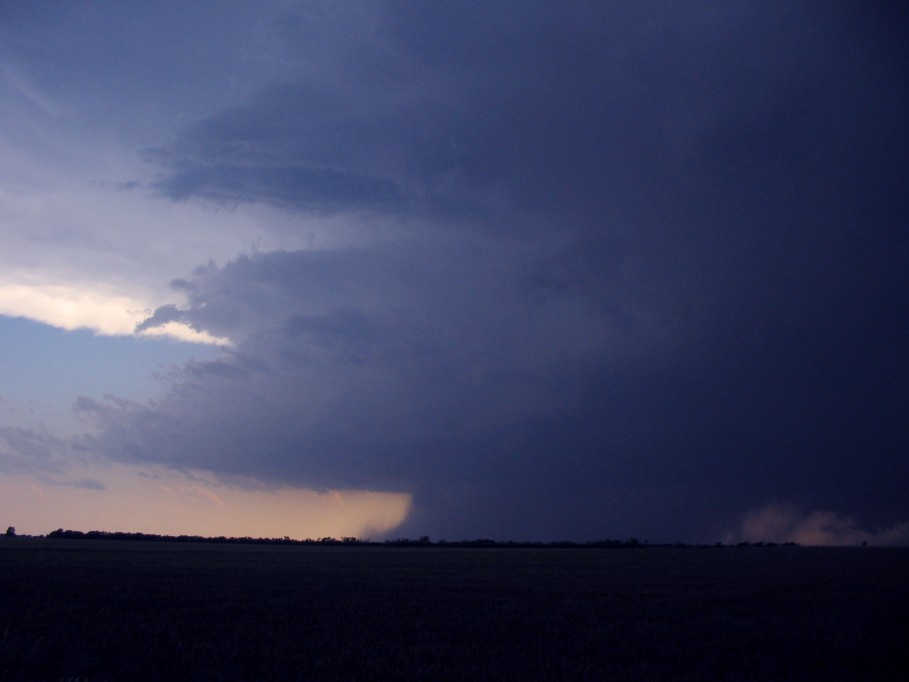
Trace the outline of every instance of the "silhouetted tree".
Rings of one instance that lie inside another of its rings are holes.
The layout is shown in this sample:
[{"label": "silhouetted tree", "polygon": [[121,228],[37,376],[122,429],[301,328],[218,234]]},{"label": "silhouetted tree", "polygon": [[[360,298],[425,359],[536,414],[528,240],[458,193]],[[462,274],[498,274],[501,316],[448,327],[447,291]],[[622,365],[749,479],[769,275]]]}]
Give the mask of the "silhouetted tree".
[{"label": "silhouetted tree", "polygon": [[15,537],[16,535],[16,531],[15,527],[11,526],[7,528],[5,535],[8,537]]}]

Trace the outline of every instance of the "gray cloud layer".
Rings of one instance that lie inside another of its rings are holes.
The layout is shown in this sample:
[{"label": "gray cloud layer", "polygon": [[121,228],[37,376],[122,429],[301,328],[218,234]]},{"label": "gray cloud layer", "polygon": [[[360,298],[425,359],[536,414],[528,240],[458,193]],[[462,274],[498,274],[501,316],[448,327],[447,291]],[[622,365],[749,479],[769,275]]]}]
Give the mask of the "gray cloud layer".
[{"label": "gray cloud layer", "polygon": [[908,518],[907,305],[906,51],[886,28],[897,19],[854,6],[720,4],[421,4],[368,4],[357,19],[305,8],[259,25],[259,37],[283,77],[233,109],[188,126],[178,138],[145,153],[163,169],[157,190],[174,201],[257,202],[349,224],[362,239],[330,250],[256,253],[204,267],[174,285],[191,301],[187,309],[160,308],[141,328],[177,319],[238,343],[217,361],[188,365],[163,400],[147,404],[82,399],[77,407],[101,429],[82,443],[116,458],[192,466],[298,484],[402,489],[417,493],[412,528],[438,535],[588,537],[634,534],[658,539],[717,539],[741,511],[782,497],[812,508],[840,507],[869,526],[891,525]]},{"label": "gray cloud layer", "polygon": [[43,427],[33,428],[9,427],[0,427],[0,472],[10,474],[38,471],[57,471],[61,466],[60,455],[66,444]]}]

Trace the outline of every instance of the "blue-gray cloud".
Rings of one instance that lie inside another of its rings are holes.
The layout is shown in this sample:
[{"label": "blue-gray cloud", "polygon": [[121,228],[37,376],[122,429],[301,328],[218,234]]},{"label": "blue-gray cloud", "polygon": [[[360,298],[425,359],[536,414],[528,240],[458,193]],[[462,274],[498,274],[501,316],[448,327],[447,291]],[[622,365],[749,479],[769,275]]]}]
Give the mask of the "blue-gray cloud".
[{"label": "blue-gray cloud", "polygon": [[39,481],[44,484],[65,487],[79,488],[87,490],[100,491],[106,490],[106,486],[101,482],[94,479],[87,478],[83,478],[76,480],[57,480],[49,478],[45,476],[40,476]]},{"label": "blue-gray cloud", "polygon": [[218,360],[188,365],[165,397],[150,404],[82,399],[77,408],[99,428],[81,444],[119,459],[193,467],[304,485],[381,487],[417,493],[413,529],[437,534],[588,537],[629,533],[663,539],[718,539],[746,509],[782,497],[812,509],[837,507],[872,528],[909,519],[906,408],[907,287],[906,109],[905,57],[879,18],[859,7],[651,4],[371,5],[363,18],[348,21],[302,9],[260,26],[282,76],[227,112],[200,120],[146,155],[162,170],[158,190],[172,199],[274,205],[308,220],[331,216],[364,238],[322,250],[258,252],[201,268],[174,284],[188,305],[158,310],[141,328],[176,319],[237,343]]},{"label": "blue-gray cloud", "polygon": [[135,332],[141,332],[173,322],[181,322],[183,316],[180,310],[174,304],[167,304],[156,309],[153,314],[136,325]]},{"label": "blue-gray cloud", "polygon": [[396,206],[402,200],[394,184],[390,181],[360,176],[350,176],[333,169],[288,165],[242,165],[184,163],[157,186],[159,190],[176,200],[194,196],[221,203],[232,204],[253,201],[265,202],[293,209],[308,209],[327,212],[344,210],[369,209],[378,210]]},{"label": "blue-gray cloud", "polygon": [[9,474],[44,472],[57,472],[65,468],[66,455],[68,451],[68,443],[52,433],[43,425],[32,427],[0,427],[0,473]]}]

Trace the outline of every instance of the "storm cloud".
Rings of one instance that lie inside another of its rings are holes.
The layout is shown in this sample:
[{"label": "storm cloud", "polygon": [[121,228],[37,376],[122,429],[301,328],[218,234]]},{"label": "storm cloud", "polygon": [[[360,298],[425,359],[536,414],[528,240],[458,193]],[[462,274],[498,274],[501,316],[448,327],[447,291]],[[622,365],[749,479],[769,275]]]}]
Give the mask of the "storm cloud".
[{"label": "storm cloud", "polygon": [[173,202],[271,206],[296,218],[265,229],[319,233],[319,247],[250,251],[225,262],[204,264],[172,285],[185,304],[163,306],[137,327],[140,331],[176,320],[234,344],[215,360],[190,363],[174,376],[167,395],[152,402],[81,398],[76,409],[94,428],[78,445],[114,459],[207,470],[283,484],[413,492],[414,512],[402,531],[458,536],[595,538],[633,535],[659,540],[719,540],[748,510],[781,498],[812,508],[833,508],[878,528],[909,519],[909,441],[907,287],[907,58],[887,17],[855,4],[720,5],[575,3],[365,3],[346,13],[304,3],[258,23],[253,52],[273,66],[275,77],[233,107],[186,125],[178,135],[141,153],[160,172],[153,191]]}]

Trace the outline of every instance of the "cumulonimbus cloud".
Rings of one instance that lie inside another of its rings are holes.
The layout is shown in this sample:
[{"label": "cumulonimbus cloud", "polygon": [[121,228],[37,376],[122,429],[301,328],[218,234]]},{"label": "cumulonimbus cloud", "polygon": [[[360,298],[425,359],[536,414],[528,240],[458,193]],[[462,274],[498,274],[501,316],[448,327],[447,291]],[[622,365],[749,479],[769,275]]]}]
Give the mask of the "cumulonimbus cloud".
[{"label": "cumulonimbus cloud", "polygon": [[[279,484],[406,492],[428,526],[415,530],[511,537],[542,532],[581,539],[629,533],[652,539],[688,540],[714,519],[776,494],[776,481],[832,502],[868,500],[895,519],[906,518],[905,319],[905,193],[891,189],[905,168],[904,83],[874,34],[841,8],[780,9],[730,1],[708,12],[686,5],[529,3],[521,13],[495,3],[464,11],[461,5],[361,3],[362,11],[329,16],[304,3],[286,10],[298,16],[256,25],[274,61],[288,66],[215,111],[195,116],[146,155],[160,174],[151,182],[181,224],[160,213],[173,245],[193,235],[222,249],[181,267],[173,291],[138,328],[147,335],[177,325],[233,344],[214,360],[191,363],[174,373],[162,398],[145,402],[82,397],[75,406],[89,426],[76,445],[114,460],[192,467]],[[779,535],[826,541],[859,536],[846,519],[813,514],[786,521]],[[227,229],[245,211],[262,211],[265,246],[238,256],[248,243],[225,254]],[[192,224],[205,213],[181,213],[191,206],[217,215],[201,233]],[[748,533],[767,534],[773,517],[753,520]],[[158,232],[143,226],[143,250],[153,248]],[[110,244],[134,241],[111,227]]]}]

